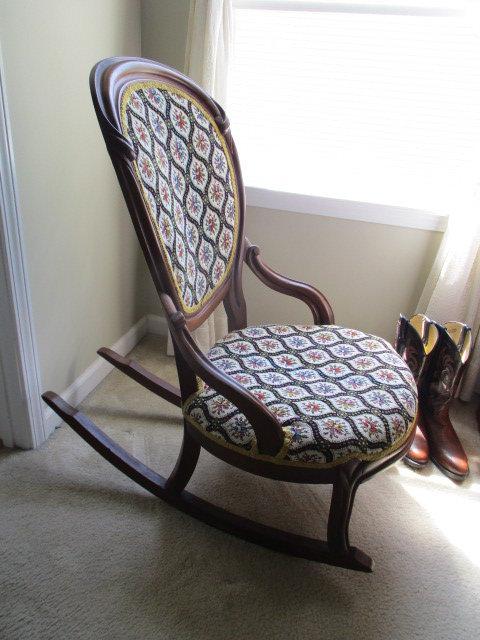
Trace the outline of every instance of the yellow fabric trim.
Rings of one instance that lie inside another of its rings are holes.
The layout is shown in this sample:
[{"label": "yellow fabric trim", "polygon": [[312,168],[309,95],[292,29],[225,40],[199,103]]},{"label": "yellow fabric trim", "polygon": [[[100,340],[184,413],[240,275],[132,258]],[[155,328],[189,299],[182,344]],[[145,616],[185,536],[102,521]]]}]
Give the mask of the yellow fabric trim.
[{"label": "yellow fabric trim", "polygon": [[132,162],[140,185],[141,195],[160,246],[161,251],[164,257],[170,281],[177,292],[182,309],[187,313],[194,313],[203,307],[223,283],[229,274],[236,254],[239,222],[239,211],[238,207],[239,197],[237,181],[230,153],[223,136],[215,122],[201,104],[193,96],[174,85],[158,81],[138,81],[127,85],[122,94],[120,110],[120,116],[123,133],[128,136],[128,127],[126,113],[126,106],[132,94],[139,89],[153,88],[164,89],[185,98],[194,105],[206,118],[217,134],[226,157],[232,183],[234,199],[235,218],[234,222],[232,251],[227,263],[224,273],[213,289],[207,292],[199,302],[192,306],[187,306],[183,300],[183,296],[172,269],[169,268],[168,254],[158,229],[157,221],[148,201],[145,196],[141,177],[136,160]]},{"label": "yellow fabric trim", "polygon": [[418,407],[414,418],[401,438],[395,442],[392,446],[379,452],[370,454],[356,453],[351,453],[343,457],[328,463],[312,463],[290,460],[285,460],[284,457],[288,451],[291,441],[290,434],[284,431],[285,435],[284,443],[281,450],[275,457],[264,455],[258,453],[257,445],[254,438],[252,447],[249,451],[240,447],[227,442],[223,438],[215,436],[205,430],[200,423],[190,416],[186,415],[187,407],[198,393],[192,393],[182,405],[182,409],[184,418],[210,440],[227,448],[248,457],[284,466],[308,468],[320,468],[325,469],[334,467],[347,462],[353,459],[364,461],[374,461],[385,457],[397,450],[406,442],[417,424],[418,414]]}]

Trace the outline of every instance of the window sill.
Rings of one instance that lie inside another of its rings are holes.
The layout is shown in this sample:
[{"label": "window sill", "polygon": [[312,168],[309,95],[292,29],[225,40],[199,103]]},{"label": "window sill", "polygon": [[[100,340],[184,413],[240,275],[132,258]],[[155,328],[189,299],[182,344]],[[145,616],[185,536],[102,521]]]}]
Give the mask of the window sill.
[{"label": "window sill", "polygon": [[427,230],[444,231],[447,224],[447,216],[435,213],[403,207],[346,200],[278,191],[246,186],[246,205],[287,212],[299,213],[388,225]]}]

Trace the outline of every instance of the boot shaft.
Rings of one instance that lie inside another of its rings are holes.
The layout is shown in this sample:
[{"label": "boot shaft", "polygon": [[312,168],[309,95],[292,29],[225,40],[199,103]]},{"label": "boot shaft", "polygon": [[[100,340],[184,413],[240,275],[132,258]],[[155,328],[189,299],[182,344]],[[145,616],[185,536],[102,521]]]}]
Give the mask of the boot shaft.
[{"label": "boot shaft", "polygon": [[426,368],[428,357],[435,347],[438,337],[438,332],[436,324],[422,314],[417,314],[408,320],[401,314],[397,324],[397,328],[395,342],[395,349],[408,365],[418,386],[421,384]]},{"label": "boot shaft", "polygon": [[426,368],[421,393],[421,400],[437,412],[445,411],[455,394],[463,374],[471,352],[471,330],[467,325],[457,322],[449,322],[442,326],[437,324],[438,340],[434,351]]}]

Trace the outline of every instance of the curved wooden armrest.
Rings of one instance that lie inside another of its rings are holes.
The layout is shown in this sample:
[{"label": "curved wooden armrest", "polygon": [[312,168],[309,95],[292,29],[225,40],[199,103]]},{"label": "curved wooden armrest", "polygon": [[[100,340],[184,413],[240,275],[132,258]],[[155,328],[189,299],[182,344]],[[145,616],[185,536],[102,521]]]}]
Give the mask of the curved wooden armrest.
[{"label": "curved wooden armrest", "polygon": [[160,297],[164,306],[172,337],[182,357],[195,373],[211,387],[230,401],[245,415],[255,433],[259,453],[274,456],[281,450],[284,442],[284,433],[274,414],[249,391],[240,385],[235,379],[218,369],[199,349],[188,330],[184,315],[177,310],[171,298],[166,294],[161,294]]},{"label": "curved wooden armrest", "polygon": [[106,347],[102,347],[96,352],[102,357],[125,374],[146,388],[175,405],[181,407],[181,397],[180,390],[171,384],[157,376],[143,367],[140,363],[132,359],[123,357],[114,351]]},{"label": "curved wooden armrest", "polygon": [[310,309],[313,315],[314,323],[318,325],[323,324],[334,324],[334,316],[333,311],[326,297],[319,291],[311,285],[285,277],[273,270],[263,262],[259,255],[260,251],[259,247],[253,244],[245,237],[245,261],[254,274],[268,287],[283,294],[297,298],[306,303]]}]

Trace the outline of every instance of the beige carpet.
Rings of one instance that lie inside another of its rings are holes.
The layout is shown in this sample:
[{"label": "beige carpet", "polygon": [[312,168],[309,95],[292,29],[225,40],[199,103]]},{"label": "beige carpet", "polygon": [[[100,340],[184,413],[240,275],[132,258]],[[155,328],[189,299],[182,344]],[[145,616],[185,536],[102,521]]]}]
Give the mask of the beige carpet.
[{"label": "beige carpet", "polygon": [[[479,638],[480,554],[480,441],[473,417],[473,407],[457,406],[454,418],[470,456],[472,473],[465,485],[457,486],[432,467],[419,474],[398,463],[359,489],[351,527],[351,542],[372,555],[376,563],[374,574],[361,574],[287,557],[227,536],[180,513],[148,494],[104,461],[67,427],[61,427],[39,451],[0,453],[0,636],[1,640],[152,639],[374,639],[413,639],[457,640]],[[330,489],[326,487],[296,486],[261,479],[235,470],[204,452],[188,489],[247,516],[303,533],[323,536]],[[181,440],[180,412],[114,371],[85,402],[82,409],[132,452],[165,475],[173,466]],[[136,357],[173,381],[175,377],[172,361],[162,356],[163,344],[150,336],[135,349]]]}]

